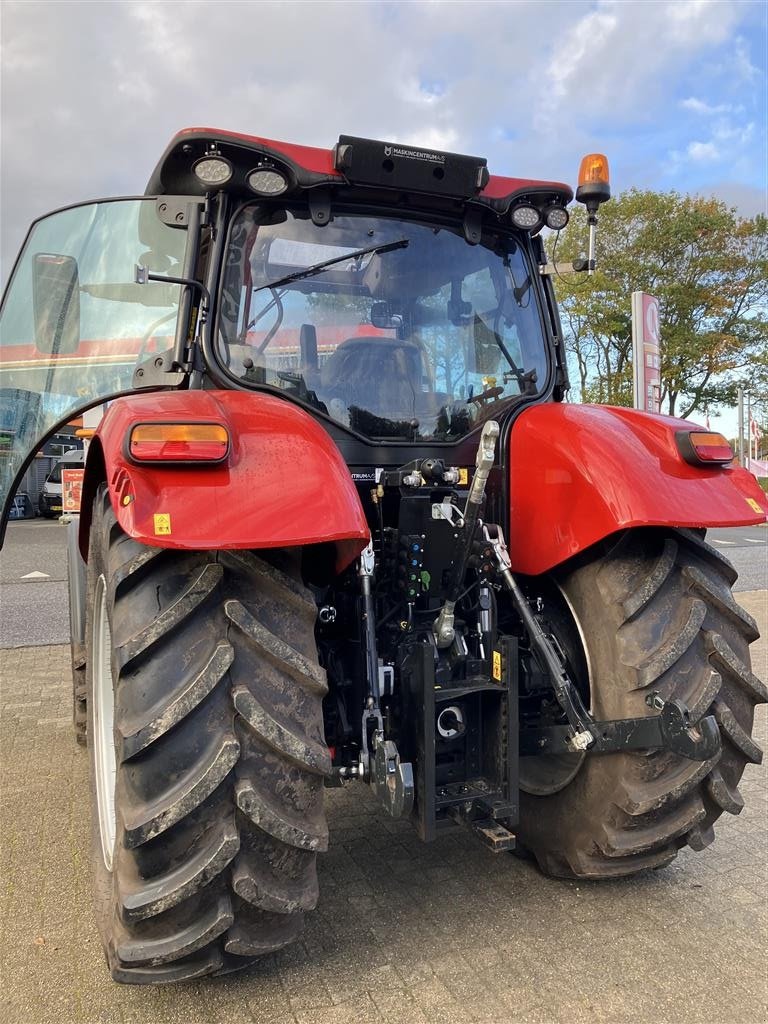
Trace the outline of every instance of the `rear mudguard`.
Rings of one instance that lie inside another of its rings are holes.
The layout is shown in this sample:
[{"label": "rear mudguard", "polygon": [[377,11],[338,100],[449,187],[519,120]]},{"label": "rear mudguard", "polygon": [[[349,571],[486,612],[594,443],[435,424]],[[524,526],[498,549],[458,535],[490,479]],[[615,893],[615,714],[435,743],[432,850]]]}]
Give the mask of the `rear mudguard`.
[{"label": "rear mudguard", "polygon": [[[111,403],[89,447],[83,490],[79,545],[86,558],[92,501],[99,483],[106,479],[113,508],[122,529],[134,540],[152,546],[190,550],[283,547],[333,542],[336,547],[336,567],[339,572],[356,557],[368,542],[369,528],[349,470],[327,433],[306,413],[293,404],[273,396],[233,391],[194,390],[132,395]],[[229,455],[223,463],[186,465],[136,463],[129,457],[127,439],[133,425],[150,422],[213,422],[225,425],[231,440]]]},{"label": "rear mudguard", "polygon": [[553,404],[534,406],[522,412],[512,428],[510,442],[510,553],[515,571],[535,575],[545,572],[615,532],[629,527],[664,526],[692,528],[753,525],[767,522],[768,501],[752,475],[739,467],[696,467],[685,462],[678,451],[675,433],[697,429],[695,423],[612,406]]}]

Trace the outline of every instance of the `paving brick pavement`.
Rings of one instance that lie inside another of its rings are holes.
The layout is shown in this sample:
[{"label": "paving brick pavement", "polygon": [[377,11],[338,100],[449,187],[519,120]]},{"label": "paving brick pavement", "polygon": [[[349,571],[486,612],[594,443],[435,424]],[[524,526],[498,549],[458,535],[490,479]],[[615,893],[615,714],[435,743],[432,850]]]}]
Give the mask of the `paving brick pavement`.
[{"label": "paving brick pavement", "polygon": [[[748,768],[741,788],[747,804],[739,818],[725,816],[717,826],[717,843],[698,855],[686,850],[669,868],[628,881],[593,884],[556,882],[542,877],[528,862],[491,854],[460,829],[427,846],[418,841],[408,825],[385,820],[363,787],[328,792],[331,850],[320,861],[322,899],[299,944],[238,975],[158,989],[116,986],[108,979],[91,916],[88,877],[87,757],[71,739],[68,649],[58,646],[2,651],[1,662],[2,916],[0,946],[0,1019],[6,1024],[229,1024],[419,1024],[601,1022],[612,1024],[762,1024],[768,1015],[768,987],[766,982],[768,789],[766,766]],[[768,635],[768,594],[739,594]],[[768,679],[768,644],[763,639],[753,649],[757,673]],[[766,747],[766,707],[758,717],[758,740]]]}]

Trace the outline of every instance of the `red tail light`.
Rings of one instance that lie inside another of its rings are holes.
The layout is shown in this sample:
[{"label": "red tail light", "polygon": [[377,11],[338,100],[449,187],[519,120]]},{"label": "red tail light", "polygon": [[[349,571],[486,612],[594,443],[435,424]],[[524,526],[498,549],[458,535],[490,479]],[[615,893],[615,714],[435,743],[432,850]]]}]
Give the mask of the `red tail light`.
[{"label": "red tail light", "polygon": [[211,423],[146,423],[134,426],[130,431],[128,447],[130,457],[135,461],[179,463],[196,462],[222,462],[229,452],[229,434],[223,425]]},{"label": "red tail light", "polygon": [[723,434],[706,431],[681,431],[676,434],[677,445],[684,460],[694,465],[718,464],[722,465],[731,462],[735,456],[731,447]]}]

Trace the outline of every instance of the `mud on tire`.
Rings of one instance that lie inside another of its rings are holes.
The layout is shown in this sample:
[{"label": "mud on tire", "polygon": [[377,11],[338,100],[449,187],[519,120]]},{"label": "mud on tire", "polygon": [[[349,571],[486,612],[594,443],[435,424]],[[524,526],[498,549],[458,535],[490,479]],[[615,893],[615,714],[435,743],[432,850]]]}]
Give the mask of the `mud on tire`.
[{"label": "mud on tire", "polygon": [[656,690],[666,699],[681,697],[690,708],[692,723],[712,713],[721,728],[722,752],[705,764],[662,751],[634,752],[587,756],[574,780],[559,792],[545,796],[522,794],[520,837],[546,873],[566,877],[593,878],[621,876],[669,864],[684,845],[700,851],[714,839],[713,825],[723,812],[738,814],[744,805],[738,784],[747,763],[760,763],[763,753],[751,737],[755,704],[768,700],[768,689],[751,671],[748,647],[759,635],[754,619],[735,602],[731,589],[737,575],[730,563],[693,531],[634,530],[626,532],[609,551],[561,576],[557,581],[579,624],[589,664],[593,714],[603,720],[651,715],[645,698]]},{"label": "mud on tire", "polygon": [[[117,523],[104,486],[95,499],[88,572],[87,675],[93,806],[93,861],[97,922],[113,979],[124,982],[158,983],[235,970],[297,938],[304,915],[317,904],[316,853],[327,848],[327,830],[323,810],[323,780],[331,765],[323,734],[321,703],[326,690],[325,674],[318,665],[313,632],[316,605],[299,580],[296,552],[180,552],[147,547],[129,540]],[[100,674],[93,661],[100,619],[92,604],[100,585],[107,614],[114,694],[115,778],[115,839],[111,871],[104,861],[95,788],[94,702]]]}]

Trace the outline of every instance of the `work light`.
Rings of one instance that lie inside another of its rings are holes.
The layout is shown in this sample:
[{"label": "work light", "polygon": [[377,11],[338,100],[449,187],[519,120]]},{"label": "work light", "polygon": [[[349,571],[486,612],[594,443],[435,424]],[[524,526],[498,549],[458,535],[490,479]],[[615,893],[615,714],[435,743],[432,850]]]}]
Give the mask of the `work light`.
[{"label": "work light", "polygon": [[538,209],[530,205],[519,205],[514,208],[511,215],[512,222],[516,227],[530,231],[538,227],[541,222],[541,216]]},{"label": "work light", "polygon": [[569,220],[569,213],[565,208],[557,205],[554,205],[547,208],[544,214],[544,219],[546,224],[550,229],[559,231],[565,227]]},{"label": "work light", "polygon": [[257,168],[248,174],[247,179],[248,185],[254,192],[264,195],[275,196],[280,194],[285,191],[288,185],[285,175],[279,171],[272,168]]},{"label": "work light", "polygon": [[227,182],[232,176],[232,165],[228,160],[220,156],[207,156],[197,161],[194,165],[193,169],[197,178],[206,185],[221,185]]}]

